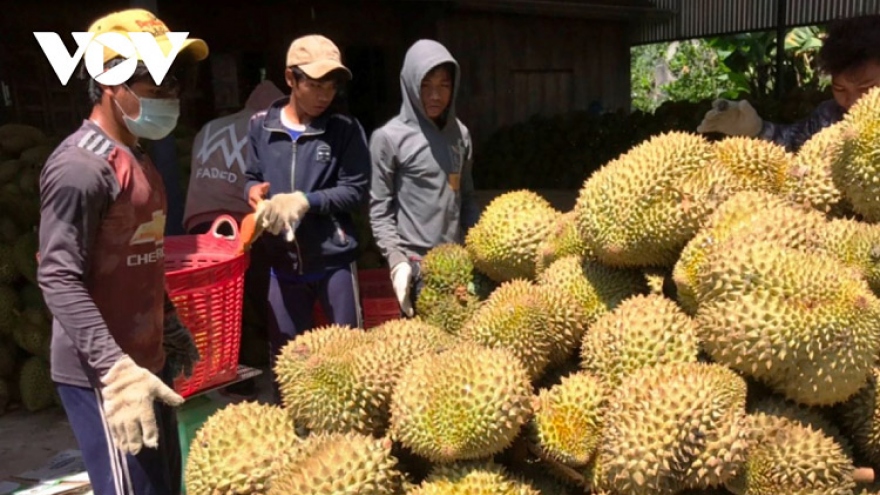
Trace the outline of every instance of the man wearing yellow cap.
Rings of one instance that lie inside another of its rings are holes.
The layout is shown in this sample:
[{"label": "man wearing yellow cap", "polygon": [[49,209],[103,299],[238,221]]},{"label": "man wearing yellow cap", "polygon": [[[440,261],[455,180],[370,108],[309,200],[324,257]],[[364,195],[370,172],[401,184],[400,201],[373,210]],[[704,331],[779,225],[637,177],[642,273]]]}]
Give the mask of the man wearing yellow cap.
[{"label": "man wearing yellow cap", "polygon": [[[179,110],[179,86],[174,74],[179,67],[205,59],[209,50],[203,40],[186,39],[167,75],[157,84],[138,55],[134,74],[122,84],[110,86],[89,80],[89,96],[94,106],[87,120],[55,149],[43,169],[40,184],[41,203],[39,284],[54,318],[51,352],[51,373],[82,453],[95,495],[164,494],[178,493],[181,479],[180,453],[172,407],[184,402],[170,384],[179,373],[190,374],[199,356],[187,329],[182,326],[164,290],[163,236],[167,207],[162,177],[139,145],[140,139],[162,139],[176,127]],[[151,33],[166,56],[171,48],[166,25],[147,10],[134,9],[113,13],[92,23],[90,33]],[[103,61],[105,72],[127,60],[105,45]]]},{"label": "man wearing yellow cap", "polygon": [[331,323],[362,327],[355,264],[358,240],[351,213],[365,206],[369,186],[370,160],[364,132],[358,121],[333,110],[339,88],[353,75],[342,63],[339,51],[333,42],[319,34],[295,39],[288,49],[285,77],[291,93],[250,118],[246,194],[252,206],[257,209],[256,221],[266,231],[260,239],[270,267],[269,316],[270,362],[274,365],[275,355],[285,343],[313,326],[312,309],[317,298]]}]

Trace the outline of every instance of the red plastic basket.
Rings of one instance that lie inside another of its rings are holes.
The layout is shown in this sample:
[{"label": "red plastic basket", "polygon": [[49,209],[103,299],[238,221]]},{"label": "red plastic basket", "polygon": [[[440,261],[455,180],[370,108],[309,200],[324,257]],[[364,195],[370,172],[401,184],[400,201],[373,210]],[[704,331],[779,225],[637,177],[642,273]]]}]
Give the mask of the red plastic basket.
[{"label": "red plastic basket", "polygon": [[[364,325],[365,329],[376,327],[387,321],[400,318],[400,308],[393,290],[390,278],[390,269],[374,269],[358,270],[358,278],[361,306],[363,311]],[[315,327],[327,325],[329,322],[322,310],[320,303],[316,302],[313,312],[313,323]]]},{"label": "red plastic basket", "polygon": [[[239,351],[241,341],[244,277],[249,261],[248,255],[239,253],[241,242],[237,223],[231,216],[223,215],[216,219],[208,234],[167,236],[164,242],[166,278],[166,285],[169,295],[176,307],[180,320],[191,332],[201,357],[194,368],[192,376],[187,379],[180,375],[175,379],[174,389],[185,398],[200,391],[234,380],[237,375]],[[234,233],[230,236],[224,236],[217,230],[224,224],[229,225]]]}]

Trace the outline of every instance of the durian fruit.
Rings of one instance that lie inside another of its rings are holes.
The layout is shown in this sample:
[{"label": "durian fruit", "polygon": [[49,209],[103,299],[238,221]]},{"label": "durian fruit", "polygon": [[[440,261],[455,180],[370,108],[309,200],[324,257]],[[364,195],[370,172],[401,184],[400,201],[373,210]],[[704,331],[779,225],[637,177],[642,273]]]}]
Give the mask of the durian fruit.
[{"label": "durian fruit", "polygon": [[54,396],[56,389],[51,377],[49,362],[43,358],[36,356],[30,356],[22,365],[19,377],[19,386],[21,397],[21,401],[27,411],[34,412],[39,411],[54,405]]},{"label": "durian fruit", "polygon": [[534,415],[529,425],[529,432],[533,442],[540,448],[544,455],[569,466],[586,466],[593,456],[601,438],[604,401],[606,392],[605,387],[598,378],[586,372],[579,372],[562,378],[561,384],[540,391],[534,403]]},{"label": "durian fruit", "polygon": [[579,306],[582,314],[584,329],[588,328],[599,316],[613,309],[623,300],[631,296],[648,292],[647,283],[642,273],[636,270],[611,268],[594,261],[583,259],[573,254],[559,259],[540,275],[538,283],[551,291],[570,294]]},{"label": "durian fruit", "polygon": [[809,138],[797,152],[785,182],[784,196],[794,203],[812,208],[832,216],[842,215],[846,210],[846,204],[844,196],[834,183],[832,172],[832,163],[839,158],[842,152],[842,134],[843,124],[839,122],[824,128]]},{"label": "durian fruit", "polygon": [[820,248],[845,264],[858,270],[864,277],[875,294],[880,294],[880,225],[844,218],[838,218],[830,221],[820,233]]},{"label": "durian fruit", "polygon": [[880,401],[878,401],[878,383],[880,383],[880,369],[875,365],[867,383],[859,392],[847,401],[838,405],[835,412],[840,425],[852,442],[854,449],[872,465],[880,465]]},{"label": "durian fruit", "polygon": [[446,292],[453,292],[463,287],[466,289],[471,280],[474,267],[467,251],[462,245],[453,243],[445,243],[437,246],[428,251],[420,263],[422,279],[425,285]]},{"label": "durian fruit", "polygon": [[845,400],[857,392],[866,382],[880,347],[880,303],[858,271],[847,267],[829,255],[803,252],[768,241],[752,242],[742,239],[709,256],[699,280],[699,290],[704,296],[696,316],[698,333],[703,348],[714,361],[728,366],[762,382],[789,399],[808,405],[829,405]]},{"label": "durian fruit", "polygon": [[13,330],[13,338],[17,345],[29,353],[43,358],[49,361],[50,348],[52,336],[51,323],[44,313],[39,309],[31,307],[25,309],[18,318]]},{"label": "durian fruit", "polygon": [[791,406],[771,401],[749,411],[747,429],[749,433],[748,452],[744,467],[737,475],[726,481],[726,488],[738,495],[776,495],[781,493],[797,495],[852,495],[855,484],[852,478],[854,466],[844,447],[822,428],[811,422],[811,416]]},{"label": "durian fruit", "polygon": [[12,247],[7,245],[0,245],[0,284],[10,284],[16,281],[20,275],[19,270],[15,263],[14,253]]},{"label": "durian fruit", "polygon": [[841,124],[842,151],[832,159],[832,175],[834,183],[850,204],[854,212],[862,216],[865,221],[872,222],[880,221],[880,185],[875,181],[880,171],[880,163],[877,158],[877,147],[880,142],[880,88],[872,88],[859,99],[846,113]]},{"label": "durian fruit", "polygon": [[517,190],[504,193],[493,199],[484,209],[477,224],[470,228],[466,236],[465,245],[476,268],[499,283],[516,279],[534,279],[536,275],[536,262],[539,246],[550,234],[554,224],[561,214],[544,198],[530,190]]},{"label": "durian fruit", "polygon": [[460,244],[447,243],[439,245],[428,251],[421,263],[421,271],[424,284],[415,302],[416,313],[428,322],[438,326],[451,333],[457,333],[464,322],[473,314],[480,302],[479,298],[475,293],[474,280],[474,266],[466,249]]},{"label": "durian fruit", "polygon": [[10,154],[16,156],[20,155],[23,151],[41,144],[45,144],[48,140],[44,132],[38,128],[30,125],[14,123],[8,123],[0,126],[0,151],[6,154]]},{"label": "durian fruit", "polygon": [[311,330],[299,335],[282,347],[276,359],[274,370],[283,406],[296,421],[303,422],[308,410],[312,406],[313,398],[308,391],[306,378],[316,364],[317,356],[332,358],[345,355],[348,350],[355,349],[371,341],[372,335],[360,329],[355,329],[345,326],[329,325]]},{"label": "durian fruit", "polygon": [[696,362],[699,352],[696,323],[672,301],[660,295],[635,295],[623,301],[612,311],[603,315],[591,325],[589,332],[585,334],[581,350],[581,367],[599,378],[609,387],[617,386],[622,378],[641,368],[662,364]]},{"label": "durian fruit", "polygon": [[574,209],[579,229],[588,246],[598,260],[610,266],[625,267],[673,266],[680,250],[696,231],[699,223],[713,208],[713,169],[708,168],[712,156],[710,143],[701,135],[679,132],[671,132],[655,136],[639,144],[593,173],[583,184]]},{"label": "durian fruit", "polygon": [[519,279],[503,283],[477,310],[461,329],[460,337],[486,346],[507,348],[520,358],[534,380],[539,378],[550,364],[562,364],[570,357],[581,340],[584,329],[582,312],[570,293],[550,289],[526,280]]},{"label": "durian fruit", "polygon": [[301,440],[297,437],[291,419],[280,407],[252,402],[242,402],[227,405],[210,416],[196,433],[189,450],[184,475],[186,491],[192,494],[242,495],[267,494],[277,470],[296,449]]},{"label": "durian fruit", "polygon": [[391,453],[392,440],[353,433],[316,434],[307,438],[299,448],[297,453],[279,467],[272,481],[268,495],[287,495],[291,494],[312,495],[339,494],[398,495],[402,488],[403,477],[397,467],[397,460]]},{"label": "durian fruit", "polygon": [[704,488],[720,485],[738,472],[744,461],[747,442],[744,426],[746,418],[746,382],[730,369],[716,364],[698,363],[675,363],[643,368],[624,378],[620,385],[609,396],[603,436],[590,476],[594,489],[611,493],[670,495],[688,488]]},{"label": "durian fruit", "polygon": [[480,303],[479,299],[465,288],[458,289],[451,294],[429,286],[425,286],[419,291],[415,306],[415,313],[426,321],[439,327],[452,334],[457,334],[468,319],[474,314]]},{"label": "durian fruit", "polygon": [[18,349],[14,342],[4,337],[0,336],[0,378],[7,378],[12,376],[15,370],[16,360]]},{"label": "durian fruit", "polygon": [[393,438],[416,454],[434,462],[451,462],[459,460],[479,459],[499,453],[512,443],[532,414],[531,404],[532,390],[526,369],[513,353],[502,348],[488,348],[467,342],[437,354],[429,354],[417,358],[405,368],[393,393],[391,405],[391,433]]},{"label": "durian fruit", "polygon": [[12,256],[15,264],[20,274],[33,284],[37,286],[37,265],[36,254],[39,249],[38,243],[39,241],[37,232],[33,231],[26,233],[18,238],[12,247]]},{"label": "durian fruit", "polygon": [[731,192],[747,190],[763,191],[773,193],[782,193],[785,188],[786,181],[794,160],[792,155],[786,151],[784,147],[771,141],[754,137],[736,136],[729,136],[713,143],[712,148],[712,165],[720,168],[729,173],[728,186]]},{"label": "durian fruit", "polygon": [[314,433],[349,432],[382,435],[387,427],[391,393],[403,368],[413,359],[423,354],[450,347],[456,341],[453,336],[420,320],[396,320],[385,324],[358,337],[350,337],[318,349],[304,360],[291,365],[282,394],[285,406],[299,426]]},{"label": "durian fruit", "polygon": [[816,211],[797,206],[778,195],[760,191],[744,191],[734,195],[720,205],[714,213],[707,218],[705,224],[686,245],[674,267],[673,278],[676,285],[676,296],[680,305],[691,315],[695,313],[701,296],[697,289],[698,276],[705,267],[707,258],[712,252],[726,249],[726,245],[731,239],[746,238],[751,241],[768,240],[790,247],[806,250],[818,248],[821,230],[827,223],[823,215]]},{"label": "durian fruit", "polygon": [[501,465],[490,461],[463,461],[449,464],[440,464],[435,466],[427,478],[418,486],[407,492],[407,495],[542,495],[539,491],[526,481],[513,475]]},{"label": "durian fruit", "polygon": [[0,336],[4,335],[11,336],[17,321],[17,312],[20,305],[20,299],[19,294],[11,287],[0,284]]},{"label": "durian fruit", "polygon": [[586,242],[578,229],[577,219],[574,209],[564,213],[558,217],[548,237],[542,241],[538,249],[536,261],[536,273],[540,274],[556,260],[566,256],[573,255],[588,258],[594,258],[589,250]]}]

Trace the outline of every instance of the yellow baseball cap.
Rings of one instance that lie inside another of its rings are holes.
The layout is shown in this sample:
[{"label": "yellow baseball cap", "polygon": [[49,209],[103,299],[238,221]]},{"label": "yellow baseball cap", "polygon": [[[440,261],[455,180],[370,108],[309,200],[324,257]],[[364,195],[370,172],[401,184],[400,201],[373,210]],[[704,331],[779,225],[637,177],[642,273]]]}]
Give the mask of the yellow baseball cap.
[{"label": "yellow baseball cap", "polygon": [[[171,43],[168,39],[166,34],[169,30],[163,21],[147,10],[134,8],[111,13],[93,22],[87,32],[98,34],[113,32],[125,35],[130,32],[147,32],[152,34],[165,55],[171,51]],[[202,39],[192,38],[187,38],[184,42],[179,54],[186,54],[192,57],[192,61],[197,62],[206,58],[209,52],[207,44]],[[117,52],[105,46],[104,51],[104,63],[118,56]]]},{"label": "yellow baseball cap", "polygon": [[296,39],[291,44],[288,50],[286,67],[297,66],[307,75],[314,79],[320,79],[333,70],[342,70],[350,80],[352,77],[351,71],[341,63],[340,51],[332,41],[322,35],[308,35]]}]

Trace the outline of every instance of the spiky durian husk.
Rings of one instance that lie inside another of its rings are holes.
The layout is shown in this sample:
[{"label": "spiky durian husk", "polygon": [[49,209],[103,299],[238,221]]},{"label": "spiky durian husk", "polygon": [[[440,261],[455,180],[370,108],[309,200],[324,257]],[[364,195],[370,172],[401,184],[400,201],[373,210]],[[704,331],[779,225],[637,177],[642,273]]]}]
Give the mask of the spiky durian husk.
[{"label": "spiky durian husk", "polygon": [[843,124],[839,122],[822,129],[807,140],[797,152],[786,179],[784,196],[794,203],[815,209],[831,216],[838,216],[844,213],[847,208],[843,195],[834,183],[832,172],[832,163],[839,159],[842,152],[842,134]]},{"label": "spiky durian husk", "polygon": [[581,367],[600,378],[609,388],[618,385],[621,379],[638,369],[659,364],[697,362],[699,344],[695,322],[672,301],[663,296],[651,294],[634,296],[623,301],[612,311],[600,317],[585,335],[581,349]]},{"label": "spiky durian husk", "polygon": [[537,396],[534,405],[534,415],[529,425],[529,432],[533,440],[545,455],[570,466],[586,466],[594,454],[601,438],[604,401],[606,390],[598,378],[586,372],[579,372],[562,378],[561,383],[548,389],[541,390]]},{"label": "spiky durian husk", "polygon": [[462,245],[453,243],[443,243],[429,250],[423,258],[420,264],[423,281],[426,286],[445,293],[452,293],[461,288],[467,289],[468,285],[471,281],[474,266],[466,249]]},{"label": "spiky durian husk", "polygon": [[715,212],[707,218],[705,224],[687,244],[673,270],[673,279],[676,285],[676,296],[680,305],[691,315],[696,312],[701,296],[698,290],[698,276],[705,268],[707,257],[714,251],[723,250],[730,239],[744,237],[750,240],[770,240],[783,245],[805,250],[818,248],[820,230],[826,223],[824,216],[816,211],[797,206],[778,195],[760,191],[744,191],[734,195],[719,206]]},{"label": "spiky durian husk", "polygon": [[550,320],[546,299],[542,287],[525,280],[514,280],[501,284],[464,325],[460,332],[462,338],[484,346],[508,349],[521,361],[528,371],[530,377],[534,379],[540,377],[551,361],[551,354],[558,348],[557,337],[553,332],[555,328]]},{"label": "spiky durian husk", "polygon": [[828,405],[845,400],[859,390],[867,379],[880,347],[880,302],[857,271],[846,267],[831,256],[818,253],[806,253],[771,242],[752,242],[742,239],[711,255],[699,280],[699,289],[704,295],[696,317],[699,336],[705,350],[713,360],[745,373],[795,401],[809,405]]},{"label": "spiky durian husk", "polygon": [[737,475],[726,482],[727,488],[738,495],[776,495],[782,493],[797,495],[852,495],[855,484],[852,479],[853,467],[851,458],[831,434],[811,422],[811,415],[792,407],[772,401],[757,408],[748,415],[748,453],[744,467]]},{"label": "spiky durian husk", "polygon": [[627,267],[670,266],[674,263],[680,250],[697,229],[700,220],[714,207],[711,201],[712,181],[717,179],[714,168],[709,167],[711,156],[711,145],[703,136],[690,133],[670,132],[655,136],[635,146],[591,175],[582,186],[574,209],[579,229],[590,249],[600,261],[611,266]]},{"label": "spiky durian husk", "polygon": [[574,209],[560,215],[549,235],[539,246],[536,262],[536,273],[539,275],[555,261],[563,257],[571,255],[592,259],[593,255],[590,251],[584,237],[578,229],[577,219]]},{"label": "spiky durian husk", "polygon": [[487,457],[499,452],[508,447],[531,416],[531,387],[526,369],[511,352],[503,349],[483,347],[472,343],[464,343],[444,352],[419,357],[406,367],[393,393],[391,405],[391,436],[416,454],[435,462],[449,462]]},{"label": "spiky durian husk", "polygon": [[746,431],[743,427],[746,416],[746,382],[726,366],[702,363],[676,363],[643,368],[624,378],[620,385],[609,397],[603,436],[596,458],[591,467],[590,479],[594,488],[612,493],[643,494],[674,494],[683,489],[714,486],[723,483],[741,468],[745,457]]},{"label": "spiky durian husk", "polygon": [[267,495],[287,495],[291,494],[316,495],[353,493],[367,495],[396,495],[401,492],[403,477],[397,467],[397,460],[391,453],[392,440],[352,433],[344,434],[335,433],[309,436],[291,459],[280,466]]},{"label": "spiky durian husk", "polygon": [[554,209],[547,200],[536,193],[528,190],[519,190],[504,193],[493,199],[485,208],[477,224],[470,228],[466,236],[465,245],[475,267],[497,282],[503,282],[515,279],[534,279],[536,275],[536,263],[539,245],[549,236],[554,225],[561,213]]},{"label": "spiky durian husk", "polygon": [[847,401],[839,405],[836,409],[836,415],[842,428],[851,440],[854,448],[872,465],[880,465],[880,400],[878,400],[878,383],[880,383],[880,368],[875,366],[868,381],[860,391]]},{"label": "spiky durian husk", "polygon": [[634,295],[648,293],[646,280],[641,272],[633,269],[621,269],[608,267],[596,262],[571,255],[559,259],[540,275],[538,283],[552,291],[570,294],[580,307],[584,329],[588,328],[599,316],[613,309],[623,300]]},{"label": "spiky durian husk", "polygon": [[297,449],[300,441],[295,432],[293,423],[290,418],[280,407],[252,402],[244,402],[228,405],[211,415],[197,432],[190,447],[185,468],[185,484],[187,493],[221,494],[226,495],[263,495],[267,494],[277,470]]},{"label": "spiky durian husk", "polygon": [[298,353],[299,361],[286,360],[287,374],[282,391],[285,406],[298,425],[312,432],[352,432],[381,435],[387,427],[390,395],[402,369],[415,357],[451,346],[455,341],[453,336],[418,319],[391,321],[359,336],[335,340],[311,353]]},{"label": "spiky durian husk", "polygon": [[510,474],[502,465],[491,462],[464,461],[448,464],[440,464],[435,466],[422,484],[410,491],[406,495],[540,495],[541,493],[527,482]]},{"label": "spiky durian husk", "polygon": [[873,222],[880,221],[880,184],[876,179],[880,174],[880,162],[877,158],[880,144],[880,88],[875,87],[863,95],[848,111],[844,116],[841,125],[842,151],[832,159],[832,175],[834,183],[852,207],[853,211],[861,215],[866,221]]},{"label": "spiky durian husk", "polygon": [[730,192],[750,190],[781,194],[785,188],[786,180],[795,158],[781,146],[771,141],[755,137],[735,136],[730,136],[713,143],[712,164],[730,173],[728,188]]},{"label": "spiky durian husk", "polygon": [[479,306],[480,300],[465,288],[460,289],[453,292],[445,292],[426,285],[420,290],[415,305],[416,313],[426,321],[441,328],[450,334],[457,334],[466,321],[474,314]]},{"label": "spiky durian husk", "polygon": [[858,270],[865,278],[875,294],[880,294],[880,225],[868,223],[856,220],[839,218],[831,220],[820,233],[821,238],[820,242],[822,250],[838,259],[845,264]]}]

